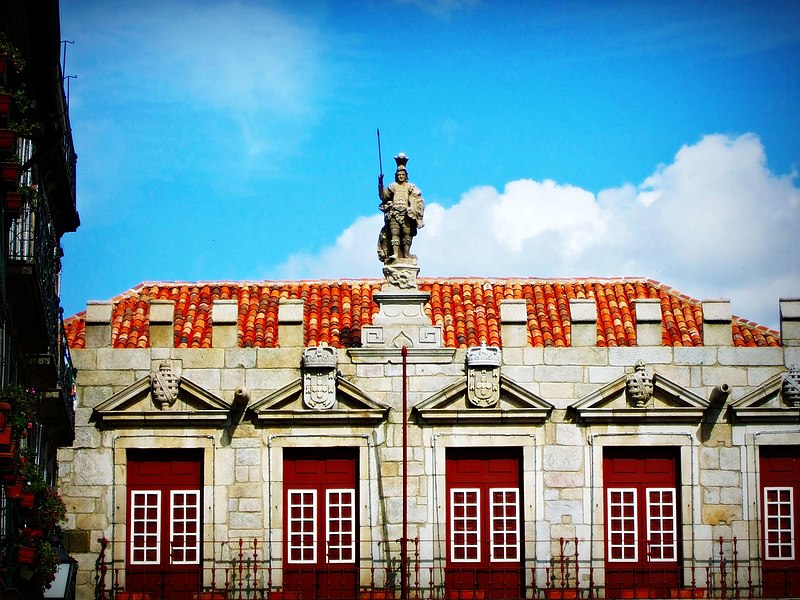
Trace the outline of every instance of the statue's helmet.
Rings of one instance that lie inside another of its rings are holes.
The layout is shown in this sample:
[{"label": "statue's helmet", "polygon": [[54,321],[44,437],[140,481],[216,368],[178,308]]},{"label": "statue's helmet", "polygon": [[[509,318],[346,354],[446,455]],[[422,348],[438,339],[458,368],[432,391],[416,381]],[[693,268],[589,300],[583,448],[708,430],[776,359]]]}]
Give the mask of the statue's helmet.
[{"label": "statue's helmet", "polygon": [[399,152],[397,156],[394,157],[398,170],[402,169],[406,171],[406,165],[409,159],[403,152]]}]

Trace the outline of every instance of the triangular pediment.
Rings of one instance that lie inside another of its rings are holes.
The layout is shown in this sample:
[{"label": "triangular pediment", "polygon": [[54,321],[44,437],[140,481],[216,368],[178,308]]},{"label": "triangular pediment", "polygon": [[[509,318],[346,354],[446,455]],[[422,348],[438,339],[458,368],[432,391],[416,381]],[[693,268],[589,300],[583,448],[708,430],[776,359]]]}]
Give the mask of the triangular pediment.
[{"label": "triangular pediment", "polygon": [[291,422],[295,424],[308,423],[335,425],[342,424],[361,424],[368,425],[377,423],[387,418],[389,407],[372,398],[365,392],[347,380],[337,375],[335,379],[335,402],[333,407],[325,409],[308,408],[303,400],[303,379],[299,378],[253,404],[249,409],[258,423]]},{"label": "triangular pediment", "polygon": [[677,423],[699,423],[703,418],[711,402],[658,374],[652,375],[652,394],[642,406],[633,406],[629,401],[627,394],[628,380],[630,375],[626,374],[595,391],[570,406],[578,420],[589,423]]},{"label": "triangular pediment", "polygon": [[543,423],[549,416],[554,406],[501,374],[499,378],[499,399],[496,405],[487,407],[474,406],[468,399],[467,378],[463,378],[443,389],[413,408],[421,421],[439,424],[472,424],[481,423],[492,424],[515,423]]},{"label": "triangular pediment", "polygon": [[742,398],[732,403],[730,409],[733,419],[738,422],[762,423],[766,422],[779,423],[798,423],[800,419],[800,407],[791,406],[786,403],[782,395],[785,374],[779,373],[770,378]]},{"label": "triangular pediment", "polygon": [[176,398],[171,405],[162,405],[156,401],[153,386],[153,376],[148,375],[112,396],[97,406],[93,412],[93,420],[102,428],[143,427],[175,427],[184,428],[188,426],[224,426],[229,418],[231,405],[187,379],[182,377],[177,378]]}]

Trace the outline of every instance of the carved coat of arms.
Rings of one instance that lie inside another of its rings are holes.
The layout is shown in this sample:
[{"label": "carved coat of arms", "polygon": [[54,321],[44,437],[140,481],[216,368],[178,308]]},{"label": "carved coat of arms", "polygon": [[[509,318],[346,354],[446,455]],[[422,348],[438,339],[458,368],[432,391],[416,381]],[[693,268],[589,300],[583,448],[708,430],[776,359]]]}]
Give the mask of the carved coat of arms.
[{"label": "carved coat of arms", "polygon": [[649,401],[652,396],[653,390],[653,378],[646,373],[646,364],[640,360],[634,365],[634,371],[628,375],[626,383],[627,395],[628,402],[634,407],[639,408],[643,408]]},{"label": "carved coat of arms", "polygon": [[153,371],[151,377],[153,398],[156,405],[162,410],[172,407],[178,398],[179,384],[178,378],[173,371],[169,361],[163,361],[157,370]]},{"label": "carved coat of arms", "polygon": [[791,365],[789,372],[784,375],[782,385],[782,396],[785,404],[790,407],[800,407],[800,369],[795,365]]},{"label": "carved coat of arms", "polygon": [[501,356],[499,347],[488,347],[484,343],[480,346],[467,349],[467,397],[470,403],[477,407],[484,408],[495,406],[499,402],[500,392],[500,372]]},{"label": "carved coat of arms", "polygon": [[306,407],[315,410],[327,410],[333,408],[336,403],[336,387],[335,383],[336,371],[336,358],[335,349],[327,346],[318,346],[304,349],[303,356],[303,401]]}]

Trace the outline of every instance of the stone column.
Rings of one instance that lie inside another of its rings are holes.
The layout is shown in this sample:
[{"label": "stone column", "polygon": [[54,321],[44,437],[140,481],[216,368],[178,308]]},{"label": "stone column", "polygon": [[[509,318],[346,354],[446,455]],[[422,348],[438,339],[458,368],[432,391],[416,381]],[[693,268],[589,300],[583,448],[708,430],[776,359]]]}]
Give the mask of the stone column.
[{"label": "stone column", "polygon": [[637,346],[662,346],[662,324],[661,301],[655,298],[649,298],[647,299],[638,299],[634,300],[634,307],[636,315],[636,326]]},{"label": "stone column", "polygon": [[89,301],[87,305],[85,322],[86,326],[85,331],[85,348],[95,348],[110,347],[112,343],[112,329],[113,303],[106,301]]},{"label": "stone column", "polygon": [[596,346],[597,342],[597,306],[594,299],[570,299],[569,303],[571,319],[571,347],[583,347]]},{"label": "stone column", "polygon": [[174,301],[170,300],[152,300],[150,304],[150,348],[174,348]]}]

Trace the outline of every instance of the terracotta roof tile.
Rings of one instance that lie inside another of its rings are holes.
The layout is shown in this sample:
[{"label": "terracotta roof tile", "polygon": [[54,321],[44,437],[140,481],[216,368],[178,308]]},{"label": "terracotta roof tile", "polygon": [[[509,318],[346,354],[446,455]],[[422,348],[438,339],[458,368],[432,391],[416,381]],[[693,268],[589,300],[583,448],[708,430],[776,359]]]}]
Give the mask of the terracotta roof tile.
[{"label": "terracotta roof tile", "polygon": [[[501,346],[500,303],[506,299],[524,299],[527,305],[529,345],[536,347],[565,347],[571,345],[570,299],[594,299],[597,306],[597,345],[601,347],[636,345],[635,299],[660,299],[662,313],[662,344],[669,346],[702,346],[702,304],[656,281],[641,279],[587,279],[549,280],[516,278],[502,279],[420,279],[420,289],[431,294],[425,310],[434,325],[442,326],[444,346],[462,348],[482,344]],[[238,301],[238,342],[241,347],[276,347],[278,343],[278,307],[281,299],[303,300],[305,307],[306,345],[324,344],[342,348],[360,346],[361,328],[370,323],[379,310],[371,295],[382,287],[379,280],[235,283],[159,283],[143,284],[113,299],[112,334],[113,346],[117,348],[148,348],[150,333],[149,312],[152,299],[175,301],[174,346],[181,348],[210,348],[212,341],[211,305],[218,299]],[[732,326],[732,345],[756,347],[780,345],[779,333],[734,316]],[[85,348],[85,311],[65,320],[65,326],[70,348]]]}]

